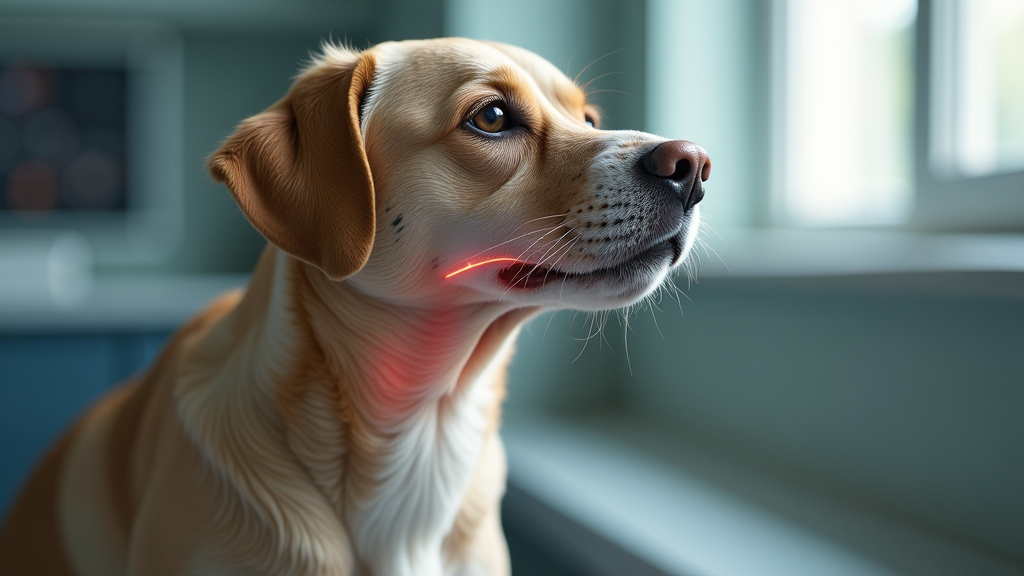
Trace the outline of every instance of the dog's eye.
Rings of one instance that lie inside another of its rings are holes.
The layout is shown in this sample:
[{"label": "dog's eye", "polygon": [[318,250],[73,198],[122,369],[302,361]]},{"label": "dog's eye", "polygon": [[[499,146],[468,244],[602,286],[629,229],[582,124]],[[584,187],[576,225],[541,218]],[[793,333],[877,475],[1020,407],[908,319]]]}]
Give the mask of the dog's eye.
[{"label": "dog's eye", "polygon": [[593,128],[595,127],[595,122],[593,118],[588,114],[586,114],[584,118],[585,123],[590,127]]},{"label": "dog's eye", "polygon": [[484,132],[491,133],[497,133],[502,131],[508,129],[511,123],[508,114],[501,105],[493,104],[486,106],[472,117],[471,121],[473,126]]}]

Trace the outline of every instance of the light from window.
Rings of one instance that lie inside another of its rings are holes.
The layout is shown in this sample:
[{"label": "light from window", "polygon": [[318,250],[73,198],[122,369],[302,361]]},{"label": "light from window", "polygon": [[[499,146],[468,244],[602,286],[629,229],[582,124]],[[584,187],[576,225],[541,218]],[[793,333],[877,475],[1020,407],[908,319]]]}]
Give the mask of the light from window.
[{"label": "light from window", "polygon": [[954,72],[953,94],[954,118],[953,148],[957,167],[962,174],[973,176],[1024,168],[1024,0],[961,0],[956,2],[953,22]]},{"label": "light from window", "polygon": [[789,0],[785,3],[784,36],[782,131],[780,218],[790,223],[814,226],[875,224],[899,222],[907,217],[911,205],[913,142],[913,26],[917,11],[916,0]]}]

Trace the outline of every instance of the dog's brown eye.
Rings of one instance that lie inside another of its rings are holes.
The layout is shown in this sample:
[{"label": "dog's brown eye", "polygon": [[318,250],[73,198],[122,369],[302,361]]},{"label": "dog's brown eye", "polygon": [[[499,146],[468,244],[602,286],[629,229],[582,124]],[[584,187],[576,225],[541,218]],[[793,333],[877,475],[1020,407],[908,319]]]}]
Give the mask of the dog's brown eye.
[{"label": "dog's brown eye", "polygon": [[502,131],[508,129],[510,122],[508,115],[501,105],[488,105],[474,115],[471,121],[474,126],[480,130],[489,133],[497,133]]},{"label": "dog's brown eye", "polygon": [[585,114],[584,119],[585,123],[590,127],[592,128],[596,128],[596,122],[594,118],[589,114]]}]

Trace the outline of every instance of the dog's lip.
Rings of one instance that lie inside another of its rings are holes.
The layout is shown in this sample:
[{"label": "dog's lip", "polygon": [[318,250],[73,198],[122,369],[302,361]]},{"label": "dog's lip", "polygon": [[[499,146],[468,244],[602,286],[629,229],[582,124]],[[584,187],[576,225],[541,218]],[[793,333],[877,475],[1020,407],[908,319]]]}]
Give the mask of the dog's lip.
[{"label": "dog's lip", "polygon": [[623,277],[638,265],[645,267],[649,266],[651,262],[644,262],[653,256],[671,248],[670,266],[677,264],[682,255],[683,247],[683,232],[681,231],[657,243],[615,265],[586,272],[567,272],[527,262],[518,261],[501,269],[498,273],[498,277],[509,289],[534,289],[558,280],[584,279],[605,276]]}]

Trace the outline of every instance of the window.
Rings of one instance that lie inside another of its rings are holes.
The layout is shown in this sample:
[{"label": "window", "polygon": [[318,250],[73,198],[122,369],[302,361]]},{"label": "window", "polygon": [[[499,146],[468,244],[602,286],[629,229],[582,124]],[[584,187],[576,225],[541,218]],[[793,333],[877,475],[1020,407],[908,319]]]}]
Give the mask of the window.
[{"label": "window", "polygon": [[904,222],[909,213],[912,190],[912,109],[913,25],[917,9],[915,0],[858,0],[854,2],[822,2],[818,0],[791,0],[786,3],[783,72],[783,113],[784,163],[779,217],[783,222],[806,225],[865,224]]},{"label": "window", "polygon": [[777,5],[776,27],[776,136],[779,172],[772,204],[775,223],[811,226],[901,224],[930,229],[1019,229],[1024,223],[1024,72],[1019,54],[1024,54],[1024,0],[862,0],[850,1],[781,0]]},{"label": "window", "polygon": [[941,130],[933,148],[933,170],[948,176],[979,176],[1024,168],[1024,0],[960,0],[936,4],[933,68],[937,71],[933,83],[933,104],[937,113],[933,121]]}]

